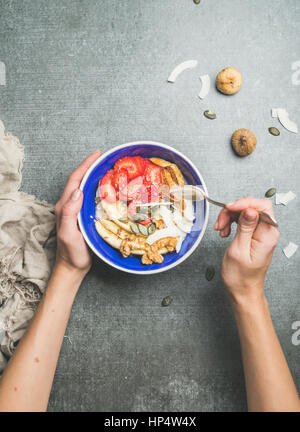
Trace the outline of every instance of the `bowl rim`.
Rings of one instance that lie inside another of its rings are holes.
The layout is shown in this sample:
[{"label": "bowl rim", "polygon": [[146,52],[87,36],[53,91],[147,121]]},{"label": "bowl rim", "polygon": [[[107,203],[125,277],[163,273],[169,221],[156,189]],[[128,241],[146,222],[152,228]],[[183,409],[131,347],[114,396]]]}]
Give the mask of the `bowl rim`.
[{"label": "bowl rim", "polygon": [[[172,269],[187,259],[195,250],[197,248],[203,237],[207,227],[209,215],[209,203],[206,199],[206,213],[203,226],[199,236],[193,246],[179,259],[165,267],[152,270],[140,270],[142,271],[127,269],[113,263],[104,256],[92,245],[84,228],[80,210],[77,218],[80,230],[86,242],[92,251],[101,259],[112,267],[124,272],[133,274],[144,275],[148,275],[160,273]],[[84,175],[80,185],[80,190],[82,191],[90,174],[100,161],[116,151],[123,148],[141,145],[150,145],[164,148],[173,152],[185,160],[195,171],[201,180],[203,188],[208,197],[208,191],[203,178],[199,171],[190,159],[188,158],[182,153],[176,149],[168,145],[154,141],[140,140],[142,141],[136,141],[130,142],[113,147],[109,150],[101,155],[91,166]]]}]

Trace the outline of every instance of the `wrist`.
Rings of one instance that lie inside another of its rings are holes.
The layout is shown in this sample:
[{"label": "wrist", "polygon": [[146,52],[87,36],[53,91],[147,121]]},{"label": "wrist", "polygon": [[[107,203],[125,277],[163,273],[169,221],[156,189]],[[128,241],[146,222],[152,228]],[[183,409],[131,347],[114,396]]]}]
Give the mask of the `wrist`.
[{"label": "wrist", "polygon": [[57,260],[54,266],[49,285],[55,287],[59,286],[59,289],[75,292],[76,294],[84,278],[87,273],[87,271],[80,269],[75,268],[69,265],[68,263],[61,260]]},{"label": "wrist", "polygon": [[245,314],[257,311],[264,310],[268,305],[267,300],[264,294],[263,287],[258,292],[243,294],[238,293],[238,294],[229,294],[231,304],[234,312],[237,315],[241,314]]},{"label": "wrist", "polygon": [[90,267],[88,268],[81,268],[75,267],[72,265],[66,260],[64,258],[57,255],[55,265],[53,270],[62,274],[66,277],[71,277],[78,280],[82,281],[90,269]]}]

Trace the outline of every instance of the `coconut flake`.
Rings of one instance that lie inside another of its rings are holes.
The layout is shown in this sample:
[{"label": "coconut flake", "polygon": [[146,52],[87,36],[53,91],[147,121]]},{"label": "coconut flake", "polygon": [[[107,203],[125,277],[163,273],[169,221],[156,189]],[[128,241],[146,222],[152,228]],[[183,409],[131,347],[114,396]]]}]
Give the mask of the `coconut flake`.
[{"label": "coconut flake", "polygon": [[150,245],[151,245],[158,240],[168,237],[177,237],[179,236],[178,229],[169,227],[165,228],[157,230],[152,234],[147,237],[146,243]]},{"label": "coconut flake", "polygon": [[176,66],[169,76],[167,81],[171,83],[174,83],[179,75],[184,71],[188,69],[192,69],[196,67],[198,63],[196,60],[191,60],[183,62]]},{"label": "coconut flake", "polygon": [[174,228],[173,219],[172,221],[173,214],[170,210],[165,207],[160,207],[159,212],[160,210],[160,214],[163,219],[164,223],[167,228]]},{"label": "coconut flake", "polygon": [[296,198],[296,194],[291,191],[287,192],[289,193],[276,193],[276,205],[282,204],[286,206],[288,204],[294,199]]},{"label": "coconut flake", "polygon": [[180,236],[178,239],[176,246],[176,252],[179,253],[181,249],[183,241],[185,237],[184,236]]},{"label": "coconut flake", "polygon": [[182,215],[180,211],[179,210],[175,210],[173,216],[173,218],[174,222],[179,229],[185,233],[190,233],[193,226],[193,222],[191,222],[182,217]]},{"label": "coconut flake", "polygon": [[271,114],[272,118],[277,118],[278,116],[277,111],[278,110],[274,108],[271,110]]},{"label": "coconut flake", "polygon": [[195,218],[194,211],[194,206],[192,201],[187,199],[185,199],[184,202],[184,209],[183,214],[184,212],[184,218],[188,221],[193,222]]},{"label": "coconut flake", "polygon": [[210,79],[209,75],[205,74],[207,75],[200,76],[200,79],[202,83],[201,91],[199,92],[198,96],[200,99],[204,99],[208,94],[210,89]]},{"label": "coconut flake", "polygon": [[277,115],[280,122],[284,128],[293,133],[298,133],[298,127],[296,123],[291,121],[289,118],[289,113],[284,109],[278,108],[280,109],[276,109]]},{"label": "coconut flake", "polygon": [[298,245],[294,244],[293,242],[289,242],[289,243],[283,250],[283,251],[285,255],[288,259],[292,257],[297,250],[298,249]]}]

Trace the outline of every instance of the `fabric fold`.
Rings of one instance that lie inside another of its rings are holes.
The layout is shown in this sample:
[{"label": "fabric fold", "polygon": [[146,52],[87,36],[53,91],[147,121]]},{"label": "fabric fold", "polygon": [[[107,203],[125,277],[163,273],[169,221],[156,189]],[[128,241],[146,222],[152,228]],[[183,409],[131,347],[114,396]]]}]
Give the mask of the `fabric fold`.
[{"label": "fabric fold", "polygon": [[2,373],[18,342],[24,333],[30,321],[47,285],[55,255],[55,218],[53,206],[44,201],[39,201],[33,196],[19,190],[22,179],[22,170],[24,158],[24,149],[17,138],[6,132],[3,124],[0,119],[0,374]]}]

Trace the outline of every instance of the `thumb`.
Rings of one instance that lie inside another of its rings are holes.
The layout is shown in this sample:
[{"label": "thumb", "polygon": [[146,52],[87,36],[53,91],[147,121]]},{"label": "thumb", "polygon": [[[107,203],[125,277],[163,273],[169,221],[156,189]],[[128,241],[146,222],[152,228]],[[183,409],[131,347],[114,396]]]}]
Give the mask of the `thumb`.
[{"label": "thumb", "polygon": [[63,230],[65,234],[74,230],[74,227],[77,227],[77,217],[82,207],[83,195],[82,191],[79,189],[75,189],[71,195],[68,201],[63,205],[61,215],[61,220],[60,229]]},{"label": "thumb", "polygon": [[258,222],[258,213],[255,209],[251,208],[247,208],[241,212],[240,216],[238,220],[238,225],[236,237],[236,241],[239,243],[239,247],[243,249],[245,248],[249,250],[253,234],[257,226]]}]

